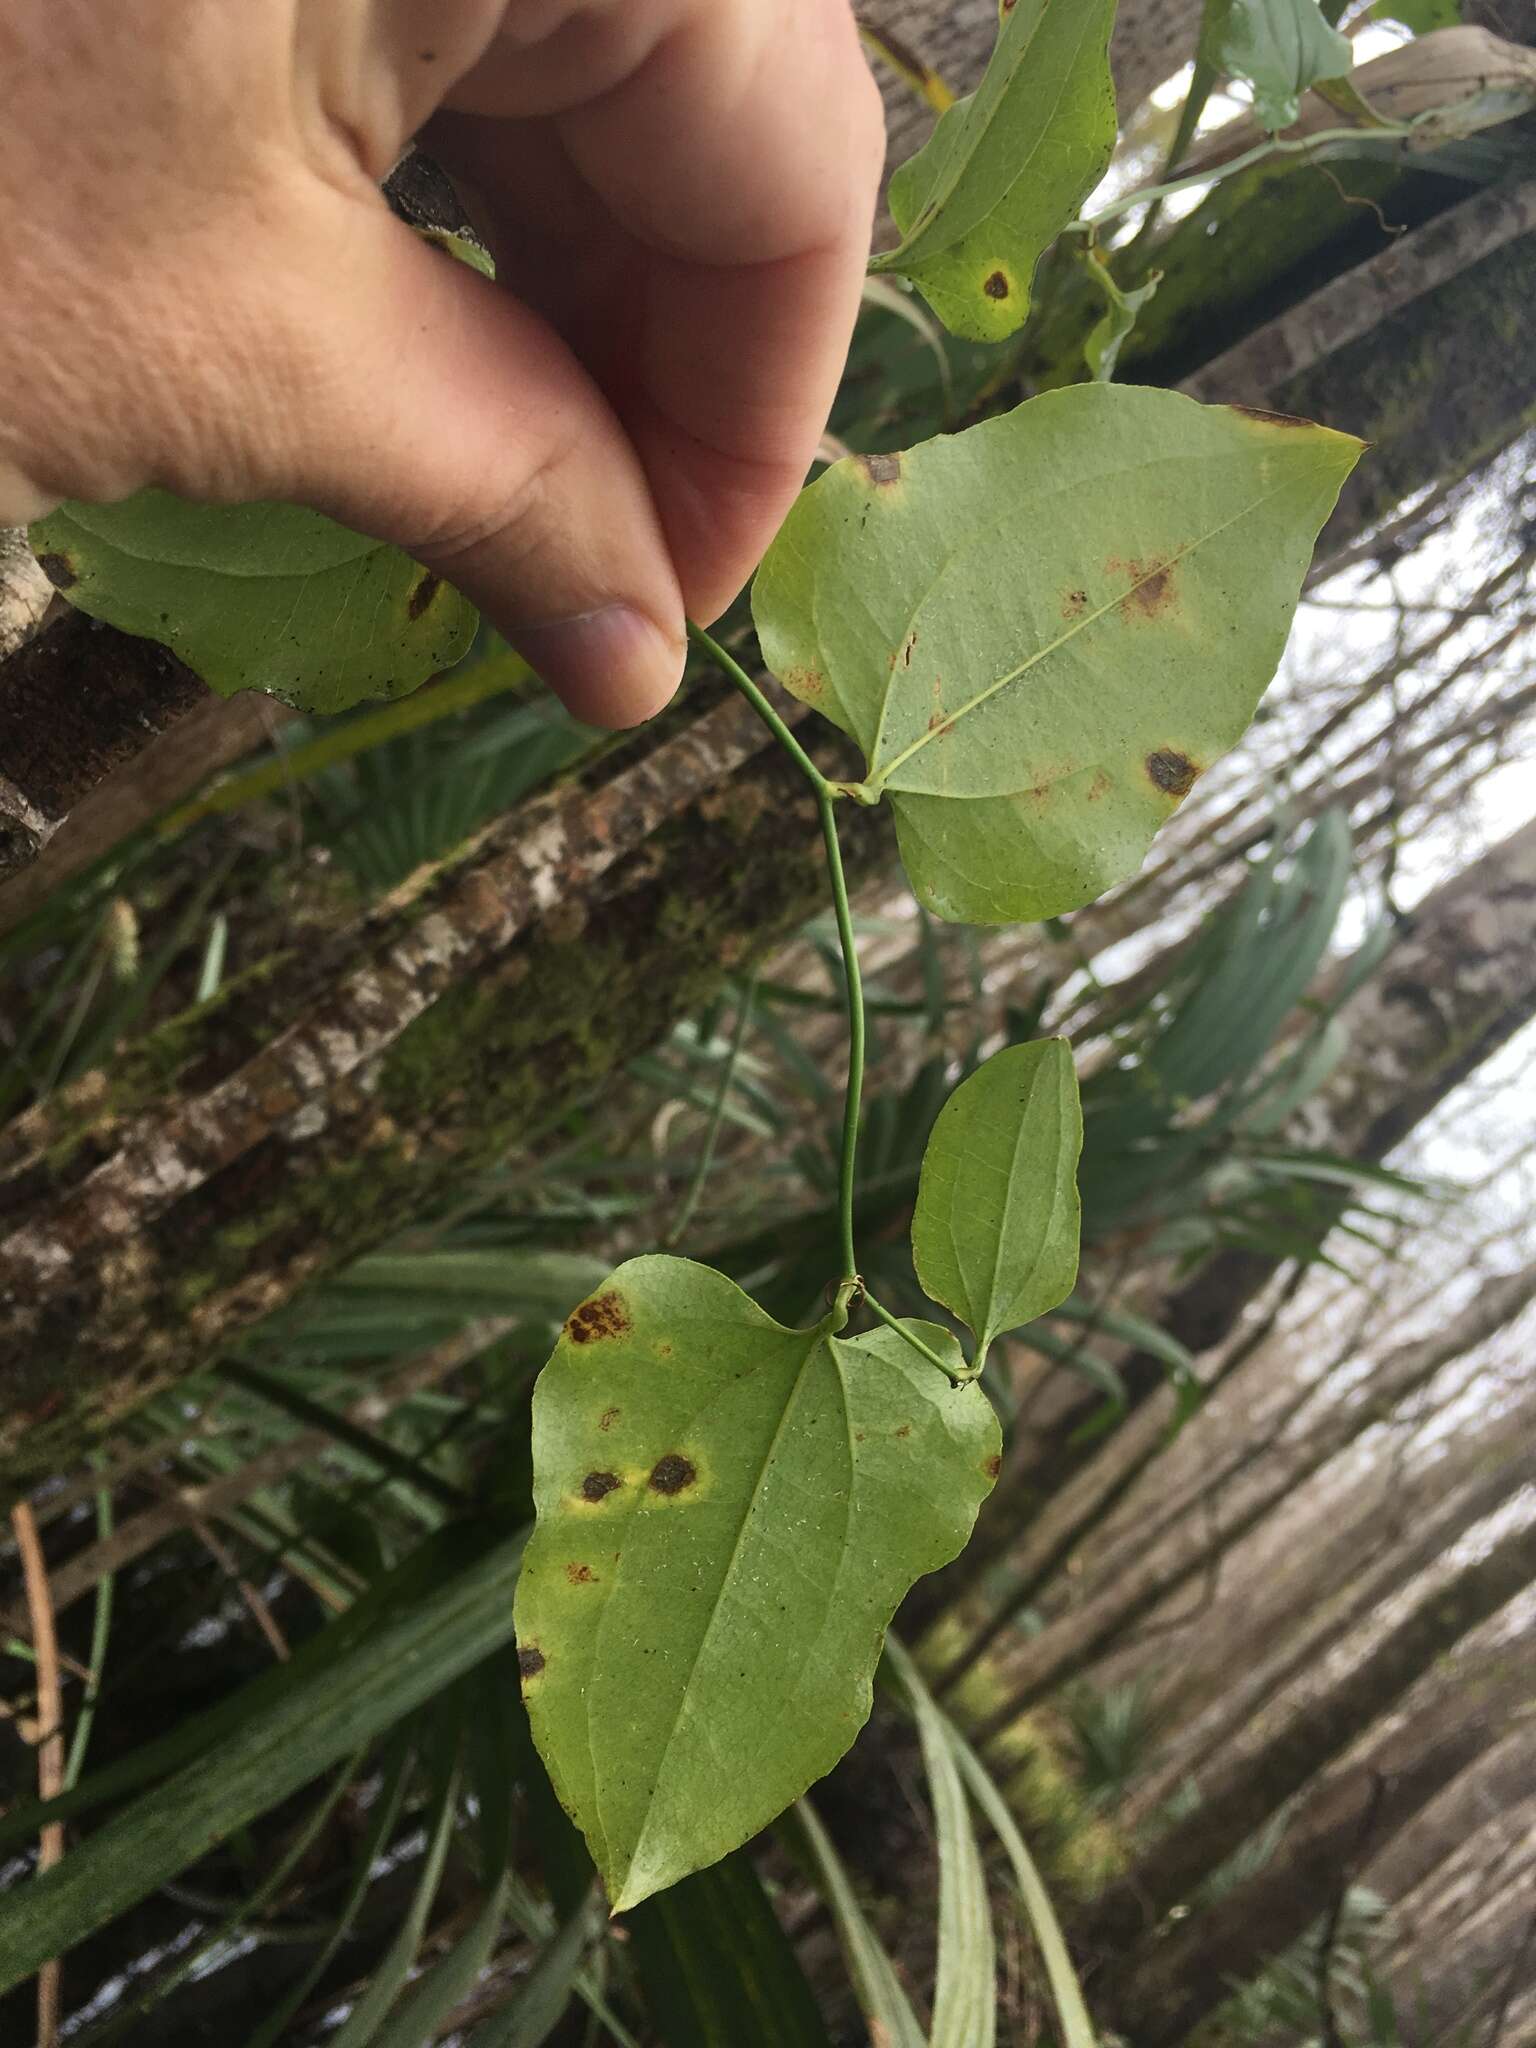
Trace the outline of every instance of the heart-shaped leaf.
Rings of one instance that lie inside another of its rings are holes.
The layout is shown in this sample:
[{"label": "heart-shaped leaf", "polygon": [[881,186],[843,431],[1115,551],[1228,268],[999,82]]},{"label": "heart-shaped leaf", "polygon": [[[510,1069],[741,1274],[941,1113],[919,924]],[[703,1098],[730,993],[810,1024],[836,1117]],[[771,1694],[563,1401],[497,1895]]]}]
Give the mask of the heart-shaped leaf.
[{"label": "heart-shaped leaf", "polygon": [[1074,1174],[1082,1142],[1082,1121],[1074,1066],[1067,1041],[1058,1038],[1003,1048],[966,1079],[949,1098],[934,1123],[923,1161],[911,1232],[914,1261],[922,1288],[974,1331],[980,1355],[998,1333],[1019,1327],[1054,1308],[1072,1292],[1077,1271],[1081,1214]]},{"label": "heart-shaped leaf", "polygon": [[478,614],[456,590],[393,547],[357,535],[315,512],[279,503],[220,507],[192,504],[160,490],[147,490],[111,506],[66,503],[30,529],[29,540],[50,577],[74,606],[126,632],[163,642],[220,695],[260,689],[304,710],[335,713],[365,699],[403,696],[462,657],[473,638]]},{"label": "heart-shaped leaf", "polygon": [[978,90],[945,112],[925,147],[900,167],[891,181],[888,204],[904,239],[871,267],[911,277],[952,333],[981,341],[1004,339],[1022,325],[1028,313],[1033,275],[1039,258],[1073,217],[1108,165],[1116,133],[1115,103],[1107,53],[1116,0],[1016,0],[1002,18],[997,44]]},{"label": "heart-shaped leaf", "polygon": [[1206,768],[1240,738],[1281,655],[1315,537],[1361,449],[1357,440],[1304,422],[1196,402],[1173,392],[1096,383],[1044,393],[1004,416],[899,455],[844,458],[801,493],[754,582],[753,608],[766,661],[788,689],[849,733],[866,755],[865,800],[890,795],[906,872],[923,904],[946,918],[986,924],[1038,919],[1080,906],[1137,869],[1156,831]]},{"label": "heart-shaped leaf", "polygon": [[[627,1262],[569,1318],[532,1403],[536,1523],[518,1586],[515,1624],[534,1739],[562,1802],[585,1834],[616,1911],[633,1905],[747,1841],[838,1761],[867,1717],[884,1630],[910,1584],[960,1552],[995,1474],[1001,1436],[980,1388],[954,1389],[893,1331],[842,1339],[832,1318],[811,1331],[782,1328],[723,1275],[681,1259],[652,1255]],[[952,1336],[921,1322],[912,1328],[961,1366]]]}]

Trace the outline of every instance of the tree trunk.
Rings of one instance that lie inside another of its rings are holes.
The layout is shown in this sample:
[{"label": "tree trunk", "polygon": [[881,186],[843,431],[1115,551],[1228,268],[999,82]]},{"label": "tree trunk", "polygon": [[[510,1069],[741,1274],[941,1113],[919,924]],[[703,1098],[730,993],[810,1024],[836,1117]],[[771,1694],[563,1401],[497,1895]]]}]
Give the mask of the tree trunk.
[{"label": "tree trunk", "polygon": [[[1231,1984],[1248,1980],[1267,1960],[1286,1951],[1354,1880],[1371,1854],[1386,1844],[1464,1771],[1501,1739],[1512,1714],[1527,1713],[1536,1658],[1528,1642],[1522,1649],[1493,1651],[1432,1689],[1427,1701],[1350,1763],[1320,1779],[1295,1811],[1282,1846],[1261,1872],[1215,1906],[1147,1940],[1127,1965],[1116,1967],[1105,2017],[1118,2022],[1140,2048],[1173,2048],[1229,1997]],[[1369,1719],[1391,1706],[1398,1690],[1389,1679]],[[1214,1852],[1200,1857],[1197,1875],[1217,1868]],[[1293,1782],[1292,1791],[1305,1786],[1310,1770]],[[1536,1546],[1527,1539],[1529,1560],[1536,1563]]]},{"label": "tree trunk", "polygon": [[[491,830],[323,948],[277,960],[121,1053],[110,1075],[94,1075],[0,1132],[0,1360],[6,1481],[15,1488],[55,1468],[145,1394],[206,1362],[237,1329],[269,1312],[301,1285],[411,1220],[440,1190],[548,1129],[739,967],[789,934],[826,896],[819,831],[808,791],[747,708],[732,698],[701,719],[683,712]],[[856,873],[884,848],[884,823],[862,811],[842,826]]]},{"label": "tree trunk", "polygon": [[1184,1509],[1172,1534],[1161,1540],[1155,1528],[1143,1526],[1136,1556],[1108,1559],[1093,1576],[1103,1589],[1090,1598],[1076,1585],[1074,1605],[1008,1660],[1009,1698],[994,1720],[998,1729],[1090,1666],[1182,1589],[1216,1571],[1241,1540],[1377,1420],[1384,1419],[1440,1370],[1517,1316],[1536,1295],[1536,1264],[1481,1289],[1464,1311],[1431,1337],[1398,1348],[1372,1375],[1360,1398],[1340,1397],[1309,1429],[1265,1441],[1245,1431],[1234,1447],[1222,1414],[1206,1410],[1187,1426],[1187,1454],[1205,1470],[1197,1507]]},{"label": "tree trunk", "polygon": [[[1306,1686],[1309,1677],[1369,1626],[1373,1617],[1476,1527],[1498,1514],[1534,1479],[1536,1403],[1526,1402],[1512,1420],[1480,1433],[1470,1454],[1456,1444],[1443,1461],[1451,1470],[1432,1468],[1394,1490],[1390,1483],[1371,1492],[1381,1530],[1351,1526],[1350,1537],[1307,1550],[1308,1532],[1328,1522],[1327,1503],[1312,1499],[1312,1515],[1290,1518],[1280,1556],[1296,1570],[1288,1582],[1279,1566],[1251,1553],[1206,1619],[1207,1629],[1182,1632],[1199,1668],[1191,1673],[1169,1660],[1150,1689],[1149,1711],[1174,1733],[1160,1746],[1151,1770],[1119,1805],[1117,1819],[1131,1831],[1147,1823],[1188,1783],[1240,1751],[1250,1732]],[[1156,1652],[1143,1647],[1136,1662],[1145,1671]],[[1272,1594],[1271,1576],[1282,1579],[1278,1598]]]},{"label": "tree trunk", "polygon": [[[1124,1942],[1181,1901],[1275,1813],[1359,1740],[1419,1679],[1469,1634],[1525,1591],[1536,1577],[1536,1523],[1527,1522],[1505,1535],[1485,1554],[1427,1593],[1346,1671],[1280,1726],[1262,1725],[1257,1739],[1223,1761],[1201,1786],[1202,1802],[1188,1817],[1175,1823],[1095,1908],[1091,1921],[1094,1937],[1107,1947]],[[1310,1918],[1315,1892],[1300,1899],[1291,1935]],[[1416,1759],[1419,1745],[1405,1744],[1404,1755]],[[1448,1781],[1449,1774],[1435,1778],[1431,1791]],[[1416,1811],[1430,1793],[1426,1790],[1410,1810]]]}]

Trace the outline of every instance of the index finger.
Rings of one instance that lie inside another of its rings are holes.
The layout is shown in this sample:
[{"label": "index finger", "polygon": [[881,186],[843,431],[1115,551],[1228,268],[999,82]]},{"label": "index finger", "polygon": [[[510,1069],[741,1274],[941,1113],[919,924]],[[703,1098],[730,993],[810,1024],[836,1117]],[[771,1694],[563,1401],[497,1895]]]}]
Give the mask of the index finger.
[{"label": "index finger", "polygon": [[[476,111],[549,118],[575,170],[643,254],[632,285],[641,302],[623,310],[626,360],[616,367],[609,394],[641,455],[687,603],[694,617],[713,619],[748,578],[804,479],[831,405],[859,302],[882,155],[881,112],[847,0],[624,0],[614,8],[586,10],[540,41],[514,48],[505,33],[453,100]],[[505,19],[513,31],[529,11],[515,3]]]}]

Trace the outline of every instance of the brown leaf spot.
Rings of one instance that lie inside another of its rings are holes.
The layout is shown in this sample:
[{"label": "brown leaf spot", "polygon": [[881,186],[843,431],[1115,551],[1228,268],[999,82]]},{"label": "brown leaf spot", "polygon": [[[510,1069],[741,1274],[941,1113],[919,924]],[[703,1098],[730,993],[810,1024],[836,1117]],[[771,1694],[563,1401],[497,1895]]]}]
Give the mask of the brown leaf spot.
[{"label": "brown leaf spot", "polygon": [[594,1471],[585,1476],[580,1489],[582,1498],[590,1503],[599,1503],[623,1483],[616,1474],[606,1471]]},{"label": "brown leaf spot", "polygon": [[1093,802],[1100,800],[1109,793],[1112,786],[1110,776],[1101,768],[1095,775],[1086,793],[1087,801]]},{"label": "brown leaf spot", "polygon": [[1149,778],[1160,791],[1176,798],[1185,797],[1201,771],[1184,753],[1171,749],[1158,749],[1147,756],[1145,765]]},{"label": "brown leaf spot", "polygon": [[902,474],[902,462],[900,454],[864,454],[857,458],[858,464],[871,484],[879,488],[887,488],[899,484]]},{"label": "brown leaf spot", "polygon": [[574,1585],[595,1583],[595,1575],[586,1563],[568,1562],[564,1568],[568,1581]]},{"label": "brown leaf spot", "polygon": [[813,668],[795,668],[785,672],[783,678],[786,688],[803,699],[815,699],[823,693],[825,688],[825,679],[819,671]]},{"label": "brown leaf spot", "polygon": [[580,1305],[567,1320],[565,1330],[572,1342],[582,1344],[603,1339],[621,1337],[633,1327],[622,1298],[616,1291],[610,1290]]},{"label": "brown leaf spot", "polygon": [[893,671],[898,664],[904,669],[910,668],[912,656],[918,639],[917,630],[913,629],[906,637],[899,648],[890,655],[889,666]]},{"label": "brown leaf spot", "polygon": [[520,1676],[525,1680],[535,1677],[542,1672],[546,1664],[546,1660],[542,1652],[534,1645],[520,1646],[518,1652],[518,1664]]},{"label": "brown leaf spot", "polygon": [[78,574],[70,557],[60,552],[49,552],[37,556],[38,565],[56,589],[67,590],[78,581]]},{"label": "brown leaf spot", "polygon": [[1146,619],[1159,619],[1177,606],[1178,597],[1173,566],[1164,562],[1134,559],[1124,562],[1112,559],[1104,565],[1111,575],[1117,571],[1129,576],[1131,586],[1122,599],[1120,607],[1123,614],[1139,616]]},{"label": "brown leaf spot", "polygon": [[934,712],[927,721],[927,731],[941,738],[950,735],[954,729],[954,718],[946,718],[942,712]]},{"label": "brown leaf spot", "polygon": [[908,1437],[911,1433],[911,1424],[904,1424],[897,1428],[894,1433],[895,1437],[899,1439]]},{"label": "brown leaf spot", "polygon": [[430,572],[426,572],[411,591],[407,605],[408,618],[413,621],[419,619],[431,603],[441,585],[441,579]]},{"label": "brown leaf spot", "polygon": [[617,1406],[611,1406],[604,1411],[599,1419],[599,1429],[605,1433],[610,1430],[613,1424],[618,1418],[621,1412]]},{"label": "brown leaf spot", "polygon": [[993,1454],[983,1462],[982,1469],[985,1475],[994,1482],[1000,1473],[1002,1460],[1000,1454]]},{"label": "brown leaf spot", "polygon": [[1086,611],[1088,604],[1088,594],[1086,589],[1078,588],[1067,592],[1062,600],[1061,611],[1062,617],[1070,620],[1080,618]]},{"label": "brown leaf spot", "polygon": [[983,291],[989,298],[999,301],[1006,299],[1010,294],[1011,286],[1006,273],[1001,269],[996,269],[984,279]]},{"label": "brown leaf spot", "polygon": [[697,1475],[695,1466],[689,1459],[677,1452],[669,1452],[657,1461],[650,1474],[648,1483],[652,1491],[667,1496],[674,1496],[695,1483]]}]

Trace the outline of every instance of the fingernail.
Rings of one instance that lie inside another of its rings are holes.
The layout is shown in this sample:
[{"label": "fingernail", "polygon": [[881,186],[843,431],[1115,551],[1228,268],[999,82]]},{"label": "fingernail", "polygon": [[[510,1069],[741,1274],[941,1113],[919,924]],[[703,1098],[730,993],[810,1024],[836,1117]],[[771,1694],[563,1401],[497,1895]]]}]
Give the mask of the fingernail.
[{"label": "fingernail", "polygon": [[642,611],[623,603],[616,603],[562,620],[518,629],[512,643],[579,721],[601,727],[620,728],[638,725],[662,709],[675,692],[682,675],[687,644],[680,638],[670,639]]}]

